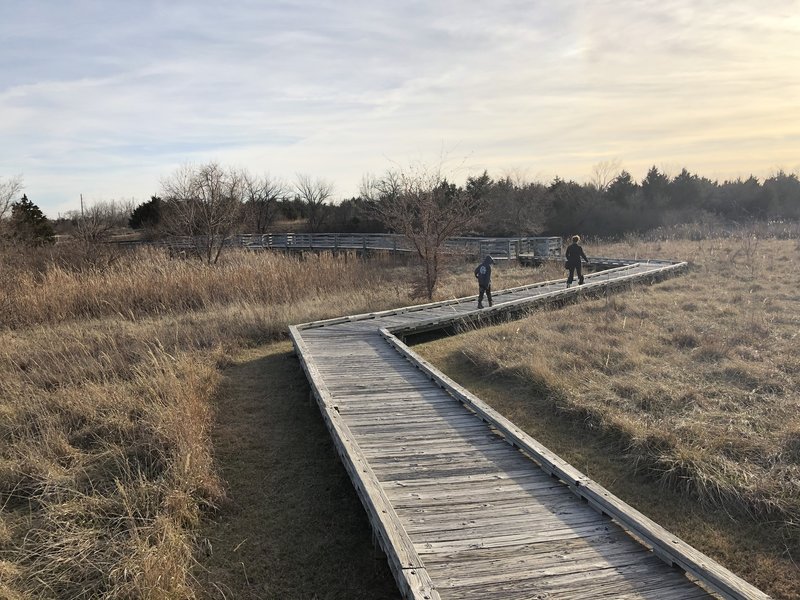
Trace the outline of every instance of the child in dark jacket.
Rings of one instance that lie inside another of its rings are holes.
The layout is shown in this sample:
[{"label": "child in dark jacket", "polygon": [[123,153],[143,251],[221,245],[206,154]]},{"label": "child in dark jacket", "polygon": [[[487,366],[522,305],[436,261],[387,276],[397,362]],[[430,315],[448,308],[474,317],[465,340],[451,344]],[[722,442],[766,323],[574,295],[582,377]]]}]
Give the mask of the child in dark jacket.
[{"label": "child in dark jacket", "polygon": [[485,293],[487,297],[489,306],[492,307],[491,285],[491,276],[492,264],[494,264],[494,259],[489,255],[487,255],[482,263],[475,268],[474,272],[475,276],[478,280],[479,288],[478,309],[483,309],[483,299]]}]

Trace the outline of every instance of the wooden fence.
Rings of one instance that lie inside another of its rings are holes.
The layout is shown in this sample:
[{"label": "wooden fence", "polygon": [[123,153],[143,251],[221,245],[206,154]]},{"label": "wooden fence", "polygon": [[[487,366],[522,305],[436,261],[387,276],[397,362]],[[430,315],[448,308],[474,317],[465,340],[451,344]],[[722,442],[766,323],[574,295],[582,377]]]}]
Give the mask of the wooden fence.
[{"label": "wooden fence", "polygon": [[[227,247],[238,247],[256,250],[261,249],[290,250],[325,250],[386,251],[396,253],[411,253],[415,251],[411,241],[404,236],[395,234],[307,233],[271,233],[262,235],[256,234],[239,234],[226,238],[223,243]],[[446,240],[444,247],[447,253],[474,256],[490,255],[500,259],[517,259],[523,256],[549,257],[553,258],[560,257],[562,253],[562,239],[557,237],[480,238],[475,237],[457,237]],[[207,237],[171,237],[163,243],[173,250],[191,250],[207,247]]]}]

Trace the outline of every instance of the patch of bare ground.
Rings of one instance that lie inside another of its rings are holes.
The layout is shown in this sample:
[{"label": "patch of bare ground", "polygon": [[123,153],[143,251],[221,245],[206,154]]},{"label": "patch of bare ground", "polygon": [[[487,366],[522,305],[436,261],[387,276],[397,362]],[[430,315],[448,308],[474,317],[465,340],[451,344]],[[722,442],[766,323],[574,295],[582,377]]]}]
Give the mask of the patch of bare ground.
[{"label": "patch of bare ground", "polygon": [[245,351],[225,370],[217,398],[217,424],[212,438],[220,474],[227,483],[228,499],[216,520],[200,531],[206,555],[198,576],[209,599],[308,598],[396,598],[400,597],[383,553],[372,546],[369,523],[345,471],[338,459],[315,402],[310,399],[308,384],[288,341]]},{"label": "patch of bare ground", "polygon": [[778,599],[800,596],[800,474],[800,369],[796,349],[800,320],[800,300],[794,275],[800,266],[798,242],[741,236],[697,242],[676,241],[630,242],[601,248],[585,245],[588,255],[687,258],[694,264],[688,274],[651,287],[635,287],[612,296],[531,314],[527,319],[428,344],[421,351],[532,434],[634,506]]}]

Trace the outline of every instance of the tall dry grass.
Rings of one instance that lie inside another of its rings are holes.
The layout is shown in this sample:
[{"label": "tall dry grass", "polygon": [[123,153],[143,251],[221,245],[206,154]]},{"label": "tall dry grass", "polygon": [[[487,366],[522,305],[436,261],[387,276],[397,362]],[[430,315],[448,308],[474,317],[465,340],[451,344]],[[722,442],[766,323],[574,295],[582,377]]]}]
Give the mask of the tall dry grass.
[{"label": "tall dry grass", "polygon": [[208,434],[212,416],[208,400],[219,378],[215,367],[202,355],[180,350],[167,351],[158,341],[113,334],[110,323],[89,332],[74,323],[46,329],[7,331],[0,334],[0,398],[0,498],[7,535],[0,542],[4,569],[3,592],[27,597],[90,598],[98,597],[141,598],[187,597],[191,591],[187,567],[193,549],[184,528],[197,522],[203,509],[213,506],[222,496],[222,486],[214,470]]},{"label": "tall dry grass", "polygon": [[[360,260],[353,256],[310,255],[288,256],[265,253],[229,252],[215,268],[192,261],[171,260],[159,251],[146,249],[124,254],[99,253],[72,261],[60,255],[0,256],[0,453],[0,598],[192,598],[196,591],[192,576],[194,527],[224,499],[224,486],[215,469],[209,433],[213,423],[213,400],[221,368],[240,347],[281,337],[290,323],[409,305],[416,269],[387,259]],[[475,293],[471,265],[455,263],[443,278],[439,298]],[[531,276],[527,269],[509,268],[497,275],[511,286]]]},{"label": "tall dry grass", "polygon": [[329,255],[307,255],[302,258],[271,254],[229,253],[217,268],[210,268],[199,261],[189,260],[172,260],[161,250],[144,248],[101,267],[77,271],[56,264],[42,273],[22,272],[0,292],[0,305],[6,307],[0,325],[15,327],[35,324],[58,323],[66,319],[90,319],[111,316],[133,318],[207,309],[232,304],[288,304],[306,299],[316,291],[328,293],[333,290],[345,289],[359,279],[367,287],[380,281],[380,270],[365,268],[365,263],[352,257],[349,261],[335,260]]}]

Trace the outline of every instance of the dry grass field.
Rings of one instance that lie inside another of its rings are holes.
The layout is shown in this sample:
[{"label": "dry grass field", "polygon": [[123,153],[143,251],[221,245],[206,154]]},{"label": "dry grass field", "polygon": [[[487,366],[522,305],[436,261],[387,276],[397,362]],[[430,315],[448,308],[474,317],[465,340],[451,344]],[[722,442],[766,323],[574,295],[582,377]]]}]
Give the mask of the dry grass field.
[{"label": "dry grass field", "polygon": [[[408,291],[414,287],[412,269],[387,259],[360,260],[352,256],[291,256],[229,252],[215,268],[170,258],[154,249],[130,253],[102,254],[83,261],[57,256],[0,256],[0,598],[190,598],[206,595],[207,590],[231,589],[231,582],[219,587],[196,560],[206,561],[207,549],[196,544],[199,527],[211,518],[234,519],[238,500],[230,491],[242,489],[221,479],[212,441],[226,394],[218,394],[222,375],[245,349],[284,337],[289,323],[390,308],[414,302]],[[442,282],[439,298],[474,293],[470,265],[457,264]],[[331,448],[315,443],[306,450],[323,456],[329,469],[317,469],[320,478],[330,471],[331,486],[342,486],[343,469],[331,458]],[[257,521],[242,525],[276,538],[262,541],[279,552],[294,545],[296,534],[262,531]],[[325,514],[338,499],[316,494],[311,486],[303,510]],[[354,577],[337,588],[350,597],[378,597]],[[525,281],[531,272],[517,268],[506,273],[509,286]],[[285,445],[266,447],[276,454],[271,467],[281,464]],[[369,531],[356,531],[364,538],[352,543],[369,547]],[[280,519],[297,519],[291,506],[285,506]],[[276,398],[277,403],[296,403],[296,394]],[[273,577],[302,579],[301,564],[296,572]],[[294,364],[299,386],[306,385],[298,365]],[[326,563],[325,551],[318,551],[315,563]],[[295,420],[284,419],[291,435]],[[230,467],[238,458],[226,454]]]},{"label": "dry grass field", "polygon": [[[692,262],[689,273],[651,287],[634,286],[630,290],[552,310],[534,312],[526,319],[472,332],[421,347],[423,355],[445,367],[467,386],[476,386],[498,408],[570,460],[650,514],[662,514],[663,524],[780,599],[800,597],[800,355],[797,351],[800,329],[800,295],[796,275],[800,267],[800,244],[793,240],[759,239],[749,232],[724,238],[699,241],[672,240],[584,246],[589,256],[676,258]],[[644,482],[638,491],[625,488],[619,481],[634,478]],[[671,503],[681,508],[664,514],[661,503]],[[546,422],[561,434],[554,436],[542,426]],[[697,524],[717,523],[716,532]],[[615,458],[616,468],[604,463]]]},{"label": "dry grass field", "polygon": [[[298,365],[284,340],[287,324],[413,304],[414,269],[391,259],[230,253],[215,267],[170,258],[152,249],[79,261],[58,257],[0,258],[0,598],[186,598],[393,597],[394,587],[382,558],[373,552],[364,514],[333,451]],[[689,274],[649,288],[637,287],[609,298],[533,314],[529,319],[447,340],[431,352],[469,378],[481,394],[564,453],[614,488],[645,478],[632,494],[661,522],[691,514],[686,530],[721,560],[780,598],[796,596],[798,466],[797,355],[792,344],[798,330],[797,242],[740,237],[696,242],[628,242],[603,249],[587,244],[589,255],[683,257],[695,263]],[[472,264],[453,263],[443,277],[437,299],[475,294]],[[497,289],[562,275],[552,264],[539,271],[500,265],[494,282]],[[599,456],[615,464],[598,466]]]}]

